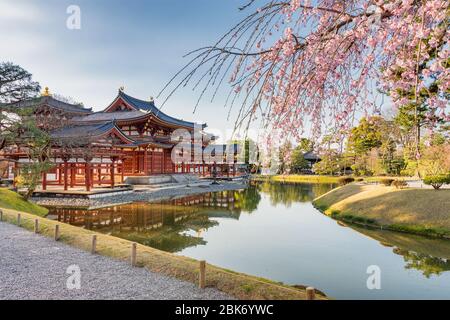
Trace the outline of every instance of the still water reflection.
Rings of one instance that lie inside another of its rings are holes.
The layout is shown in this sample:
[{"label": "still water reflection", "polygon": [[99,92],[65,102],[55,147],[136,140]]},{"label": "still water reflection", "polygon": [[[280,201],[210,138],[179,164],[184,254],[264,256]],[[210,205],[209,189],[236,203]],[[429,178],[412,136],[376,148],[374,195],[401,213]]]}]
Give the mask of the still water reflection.
[{"label": "still water reflection", "polygon": [[[187,197],[157,204],[139,203],[95,210],[53,209],[50,213],[55,219],[141,243],[159,249],[208,261],[219,266],[292,284],[313,285],[335,298],[450,298],[450,242],[392,232],[345,226],[321,214],[311,204],[312,199],[332,189],[334,185],[318,184],[298,184],[256,183],[244,190],[212,193]],[[366,284],[368,276],[367,267],[371,265],[378,265],[381,270],[381,290],[368,290]]]}]

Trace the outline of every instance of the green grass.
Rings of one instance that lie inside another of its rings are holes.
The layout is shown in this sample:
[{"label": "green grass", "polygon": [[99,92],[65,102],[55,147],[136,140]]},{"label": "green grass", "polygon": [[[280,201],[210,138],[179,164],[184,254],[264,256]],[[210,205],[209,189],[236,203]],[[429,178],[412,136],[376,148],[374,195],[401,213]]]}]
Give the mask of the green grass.
[{"label": "green grass", "polygon": [[0,208],[11,209],[24,212],[29,213],[43,217],[48,213],[47,209],[27,201],[19,194],[4,188],[0,188]]},{"label": "green grass", "polygon": [[450,214],[448,209],[450,205],[450,190],[438,190],[409,188],[400,190],[393,187],[388,187],[380,185],[366,185],[350,184],[333,190],[317,198],[313,202],[316,208],[335,219],[351,223],[360,224],[396,231],[435,237],[450,238]]},{"label": "green grass", "polygon": [[417,225],[409,225],[394,224],[387,226],[387,229],[395,231],[408,233],[428,236],[431,237],[436,237],[440,238],[445,237],[450,237],[450,231],[445,229],[428,227]]},{"label": "green grass", "polygon": [[257,181],[285,182],[290,183],[337,183],[341,177],[334,176],[316,175],[273,175],[269,176],[257,175],[252,176],[252,180]]}]

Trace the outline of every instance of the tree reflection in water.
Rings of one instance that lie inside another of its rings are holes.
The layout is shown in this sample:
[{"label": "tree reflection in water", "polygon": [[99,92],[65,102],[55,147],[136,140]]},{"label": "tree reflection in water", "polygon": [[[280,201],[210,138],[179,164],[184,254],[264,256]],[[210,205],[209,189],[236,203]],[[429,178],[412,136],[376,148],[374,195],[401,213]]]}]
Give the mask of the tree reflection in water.
[{"label": "tree reflection in water", "polygon": [[[189,196],[170,201],[155,203],[143,202],[92,210],[55,208],[50,210],[50,215],[62,222],[112,235],[170,252],[179,252],[186,248],[208,244],[203,237],[205,231],[219,224],[218,218],[239,220],[242,214],[253,214],[258,212],[258,208],[263,196],[268,200],[272,206],[282,205],[289,207],[296,203],[307,203],[330,190],[335,186],[328,184],[299,184],[271,183],[267,182],[257,183],[252,182],[246,190],[228,191]],[[394,247],[393,251],[403,257],[406,269],[413,269],[420,270],[425,277],[430,277],[450,270],[450,246],[447,241],[426,238],[400,233],[361,228],[350,225],[351,228],[372,238],[383,244]]]},{"label": "tree reflection in water", "polygon": [[291,183],[269,182],[264,182],[260,183],[253,183],[260,192],[270,195],[271,204],[275,206],[279,204],[289,207],[294,203],[303,202],[310,202],[317,197],[333,189],[337,185],[329,184]]},{"label": "tree reflection in water", "polygon": [[427,279],[434,275],[438,276],[444,272],[450,271],[450,244],[449,240],[429,238],[417,235],[408,234],[370,228],[365,228],[347,225],[353,229],[380,242],[384,246],[393,247],[392,251],[396,254],[401,256],[405,262],[404,269],[414,269],[420,271]]},{"label": "tree reflection in water", "polygon": [[404,250],[399,248],[395,248],[394,252],[400,255],[402,255],[406,263],[405,269],[415,269],[420,271],[425,277],[429,278],[433,275],[439,275],[444,272],[450,271],[450,261],[447,259],[438,257],[434,257],[430,255],[418,253],[411,251]]}]

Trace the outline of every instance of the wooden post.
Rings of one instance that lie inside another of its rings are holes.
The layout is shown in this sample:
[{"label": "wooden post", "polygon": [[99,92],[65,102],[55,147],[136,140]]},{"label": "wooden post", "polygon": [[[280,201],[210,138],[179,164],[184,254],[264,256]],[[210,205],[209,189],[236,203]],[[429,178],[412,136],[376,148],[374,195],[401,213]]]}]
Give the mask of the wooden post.
[{"label": "wooden post", "polygon": [[68,162],[66,161],[65,160],[63,166],[64,166],[63,170],[64,172],[63,171],[64,177],[64,191],[67,191],[68,189]]},{"label": "wooden post", "polygon": [[4,211],[0,210],[0,222],[3,221],[3,212]]},{"label": "wooden post", "polygon": [[123,159],[120,166],[121,168],[121,183],[124,183],[124,159]]},{"label": "wooden post", "polygon": [[61,163],[59,164],[58,165],[58,170],[57,168],[58,176],[58,185],[61,185],[62,183],[62,167]]},{"label": "wooden post", "polygon": [[115,186],[115,160],[116,160],[113,156],[111,159],[111,166],[110,170],[111,180],[111,188],[113,189]]},{"label": "wooden post", "polygon": [[35,234],[39,233],[39,220],[37,219],[35,219],[34,229],[34,233],[37,233]]},{"label": "wooden post", "polygon": [[55,241],[58,241],[60,236],[59,225],[56,225],[55,228],[54,233],[54,237]]},{"label": "wooden post", "polygon": [[19,214],[21,213],[17,214],[17,223],[19,227],[21,224],[21,214]]},{"label": "wooden post", "polygon": [[91,171],[89,162],[87,161],[85,164],[85,183],[86,191],[90,191],[91,190],[91,186],[90,177]]},{"label": "wooden post", "polygon": [[203,260],[199,262],[199,288],[203,288],[202,289],[206,287],[206,262]]},{"label": "wooden post", "polygon": [[70,187],[73,188],[75,184],[76,180],[76,163],[72,164],[71,163],[70,174]]},{"label": "wooden post", "polygon": [[144,175],[149,175],[148,170],[148,148],[146,147],[144,147],[144,157],[143,161],[144,165]]},{"label": "wooden post", "polygon": [[134,268],[136,266],[137,262],[137,245],[136,243],[132,243],[131,252],[131,264]]},{"label": "wooden post", "polygon": [[306,300],[315,300],[315,289],[312,287],[307,287],[306,290]]},{"label": "wooden post", "polygon": [[152,175],[155,171],[155,165],[156,153],[153,148],[151,152],[151,173]]},{"label": "wooden post", "polygon": [[91,190],[94,186],[94,166],[92,165],[90,169],[90,182]]},{"label": "wooden post", "polygon": [[96,253],[97,237],[98,236],[94,235],[92,237],[92,242],[91,253],[94,254]]},{"label": "wooden post", "polygon": [[99,165],[98,163],[97,170],[98,180],[98,184],[100,187],[102,183],[101,179],[102,177],[101,173],[102,175],[102,164],[101,161]]},{"label": "wooden post", "polygon": [[47,188],[47,172],[43,172],[42,175],[42,190],[44,190],[44,192]]},{"label": "wooden post", "polygon": [[15,189],[16,185],[16,179],[19,175],[19,170],[18,159],[15,160],[18,160],[14,162],[14,166],[13,170],[14,174],[13,181],[13,186]]}]

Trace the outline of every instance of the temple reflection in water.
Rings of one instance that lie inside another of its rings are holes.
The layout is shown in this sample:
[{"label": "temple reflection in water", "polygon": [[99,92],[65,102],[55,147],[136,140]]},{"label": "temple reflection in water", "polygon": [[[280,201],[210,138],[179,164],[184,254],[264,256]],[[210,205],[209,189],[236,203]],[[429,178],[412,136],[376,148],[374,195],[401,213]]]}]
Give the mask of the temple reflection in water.
[{"label": "temple reflection in water", "polygon": [[[49,217],[70,224],[108,234],[170,252],[180,252],[187,248],[208,245],[204,237],[209,228],[220,226],[226,220],[230,219],[239,223],[233,227],[252,228],[251,222],[247,219],[240,219],[242,214],[260,216],[267,210],[267,201],[273,209],[278,205],[283,205],[284,210],[298,203],[308,204],[316,197],[332,189],[334,185],[314,184],[251,183],[247,189],[238,191],[228,191],[195,195],[158,203],[140,202],[99,209],[71,209],[57,208],[51,209]],[[403,258],[403,268],[419,270],[425,278],[437,276],[450,271],[450,247],[447,240],[431,239],[413,235],[365,228],[340,223],[335,225],[348,227],[377,241],[384,246],[392,248],[392,253]],[[283,216],[279,214],[280,210],[273,210],[272,222],[278,224],[282,223]],[[260,204],[262,197],[266,198],[265,206]],[[261,234],[259,240],[264,241],[265,234]],[[297,211],[298,215],[306,212]]]},{"label": "temple reflection in water", "polygon": [[92,230],[117,236],[138,242],[171,252],[182,250],[185,247],[204,243],[200,237],[203,231],[218,224],[210,218],[222,218],[239,219],[242,210],[239,200],[245,191],[226,191],[189,196],[177,199],[155,203],[139,202],[112,207],[89,210],[85,209],[55,208],[51,209],[49,217],[62,222]]}]

